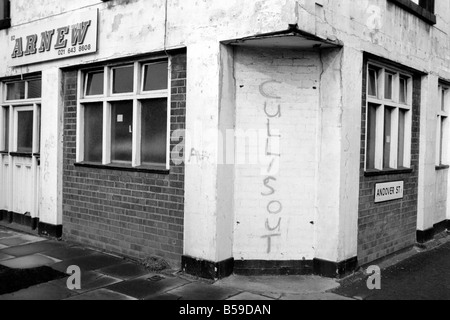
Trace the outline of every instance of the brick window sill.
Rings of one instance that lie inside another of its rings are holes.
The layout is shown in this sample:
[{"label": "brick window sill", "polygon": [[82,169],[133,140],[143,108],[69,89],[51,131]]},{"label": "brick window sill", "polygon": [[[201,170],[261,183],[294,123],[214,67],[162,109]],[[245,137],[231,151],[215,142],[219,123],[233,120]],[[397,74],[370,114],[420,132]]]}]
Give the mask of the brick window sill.
[{"label": "brick window sill", "polygon": [[107,165],[98,164],[98,163],[81,162],[73,164],[77,167],[81,167],[97,169],[111,170],[120,171],[137,172],[142,173],[165,174],[166,175],[170,174],[170,170],[154,167],[140,166],[142,167],[132,167],[128,165],[111,164]]},{"label": "brick window sill", "polygon": [[436,171],[444,170],[449,169],[450,169],[450,166],[448,165],[438,165],[440,166],[436,166]]},{"label": "brick window sill", "polygon": [[395,4],[414,15],[418,17],[427,23],[431,25],[436,25],[437,21],[436,15],[423,8],[410,0],[387,0]]},{"label": "brick window sill", "polygon": [[406,174],[410,174],[414,172],[414,171],[411,167],[410,169],[406,168],[404,169],[398,169],[378,170],[369,170],[365,171],[364,176],[367,177],[373,177],[380,176],[393,175]]}]

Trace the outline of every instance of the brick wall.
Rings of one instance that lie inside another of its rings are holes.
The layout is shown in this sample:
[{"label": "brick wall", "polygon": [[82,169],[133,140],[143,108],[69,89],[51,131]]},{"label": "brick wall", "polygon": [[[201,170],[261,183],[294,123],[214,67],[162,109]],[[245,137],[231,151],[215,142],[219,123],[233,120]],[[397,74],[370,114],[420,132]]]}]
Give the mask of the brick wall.
[{"label": "brick wall", "polygon": [[[421,81],[420,76],[414,76],[413,87],[412,143],[412,155],[411,159],[412,173],[388,175],[369,177],[365,176],[365,169],[366,109],[367,75],[367,58],[364,62],[363,73],[362,125],[361,146],[360,177],[359,216],[358,249],[358,259],[360,265],[364,265],[413,245],[416,241],[418,196],[419,145],[420,133],[420,119]],[[404,199],[375,204],[375,184],[388,182],[393,181],[404,181]]]},{"label": "brick wall", "polygon": [[[184,165],[176,165],[171,162],[170,174],[159,174],[121,171],[105,169],[96,169],[74,166],[76,159],[76,121],[77,71],[65,71],[64,76],[64,126],[63,219],[64,237],[68,240],[90,245],[111,252],[137,258],[156,256],[163,258],[174,266],[181,266],[181,256],[183,252],[184,201]],[[182,53],[172,56],[171,131],[185,128],[186,90],[186,54]],[[179,143],[171,142],[171,150]]]}]

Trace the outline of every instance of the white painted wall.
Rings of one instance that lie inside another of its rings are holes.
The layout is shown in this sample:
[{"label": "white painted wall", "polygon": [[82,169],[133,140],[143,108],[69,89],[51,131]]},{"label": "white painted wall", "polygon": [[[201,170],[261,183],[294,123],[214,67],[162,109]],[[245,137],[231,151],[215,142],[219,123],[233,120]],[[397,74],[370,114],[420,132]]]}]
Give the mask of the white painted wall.
[{"label": "white painted wall", "polygon": [[[235,58],[236,96],[236,130],[253,131],[258,137],[258,153],[261,157],[257,163],[237,164],[235,174],[235,213],[234,258],[249,260],[312,260],[314,256],[314,230],[315,190],[317,170],[317,136],[319,111],[321,66],[319,53],[297,50],[279,49],[271,50],[259,48],[237,48]],[[271,135],[282,135],[268,139],[270,151],[281,156],[266,156],[266,146],[268,135],[268,121],[270,121]],[[250,148],[237,150],[239,158],[243,153],[250,160]],[[275,160],[273,174],[268,169],[271,160]],[[264,180],[269,177],[275,178],[267,184],[273,191],[264,184]],[[279,111],[282,115],[270,118]],[[274,193],[267,196],[262,194]]]},{"label": "white painted wall", "polygon": [[62,88],[62,72],[57,68],[54,68],[43,71],[42,76],[42,86],[47,89],[42,91],[42,98],[41,117],[42,121],[41,128],[41,170],[40,174],[41,178],[40,185],[41,189],[40,208],[40,221],[48,224],[57,225],[62,224],[62,187],[63,181],[62,177],[63,163],[63,110],[62,91],[57,89],[49,90],[51,88]]}]

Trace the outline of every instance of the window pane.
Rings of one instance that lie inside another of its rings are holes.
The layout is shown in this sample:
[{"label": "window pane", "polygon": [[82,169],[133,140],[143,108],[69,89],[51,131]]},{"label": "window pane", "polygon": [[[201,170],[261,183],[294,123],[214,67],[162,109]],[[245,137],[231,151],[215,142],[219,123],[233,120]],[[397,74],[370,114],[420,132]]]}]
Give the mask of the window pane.
[{"label": "window pane", "polygon": [[8,107],[4,107],[3,110],[4,122],[3,122],[4,138],[3,145],[4,147],[2,151],[9,151],[9,109]]},{"label": "window pane", "polygon": [[25,83],[26,82],[22,81],[21,82],[9,83],[7,85],[7,100],[20,100],[25,98]]},{"label": "window pane", "polygon": [[148,64],[144,66],[144,91],[159,90],[163,90],[168,88],[168,64],[169,63],[165,62],[158,63]]},{"label": "window pane", "polygon": [[407,103],[407,79],[403,78],[400,78],[400,88],[399,97],[400,103]]},{"label": "window pane", "polygon": [[446,110],[445,106],[446,102],[446,94],[447,90],[443,88],[441,90],[441,110],[445,112]]},{"label": "window pane", "polygon": [[391,152],[391,139],[392,119],[392,115],[393,109],[391,108],[386,107],[385,112],[384,133],[384,139],[383,160],[383,168],[390,168]]},{"label": "window pane", "polygon": [[385,99],[393,100],[392,99],[392,93],[393,79],[393,75],[388,73],[386,73],[385,86]]},{"label": "window pane", "polygon": [[444,157],[443,159],[444,151],[444,137],[445,123],[446,119],[445,117],[441,117],[440,122],[440,142],[439,140],[440,146],[439,158],[440,160],[440,165],[444,164]]},{"label": "window pane", "polygon": [[376,134],[376,118],[377,106],[375,105],[369,104],[368,109],[367,133],[367,157],[366,162],[367,160],[366,166],[368,170],[375,169],[375,158],[376,140],[375,142]]},{"label": "window pane", "polygon": [[38,80],[32,80],[28,81],[28,98],[31,99],[41,98],[41,86],[42,84],[40,79],[36,79]]},{"label": "window pane", "polygon": [[17,128],[17,152],[24,153],[32,153],[33,133],[33,111],[19,111],[17,114],[18,119]]},{"label": "window pane", "polygon": [[142,120],[141,124],[142,130],[142,154],[141,156],[142,164],[147,165],[157,165],[166,166],[167,149],[167,120],[168,114],[167,103],[167,99],[155,99],[142,102]]},{"label": "window pane", "polygon": [[407,111],[405,110],[400,109],[399,112],[399,130],[398,151],[398,167],[400,168],[405,167],[404,159],[405,147],[405,137],[406,121],[406,117]]},{"label": "window pane", "polygon": [[113,93],[129,93],[134,91],[134,87],[133,83],[134,79],[134,67],[135,66],[131,65],[129,66],[114,68],[113,71]]},{"label": "window pane", "polygon": [[368,90],[368,94],[372,96],[377,96],[377,87],[378,75],[377,71],[373,69],[369,69],[369,77]]},{"label": "window pane", "polygon": [[132,162],[132,145],[133,103],[132,101],[127,101],[125,102],[118,102],[112,103],[111,126],[111,158],[113,162]]},{"label": "window pane", "polygon": [[103,103],[94,103],[92,104],[86,104],[84,107],[84,161],[101,163],[102,162],[103,124]]},{"label": "window pane", "polygon": [[86,96],[95,95],[101,95],[103,94],[104,84],[104,72],[102,71],[98,71],[96,72],[91,72],[87,73],[86,78],[86,90],[85,94]]}]

